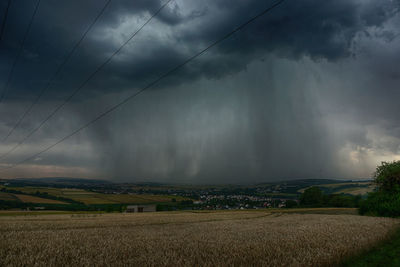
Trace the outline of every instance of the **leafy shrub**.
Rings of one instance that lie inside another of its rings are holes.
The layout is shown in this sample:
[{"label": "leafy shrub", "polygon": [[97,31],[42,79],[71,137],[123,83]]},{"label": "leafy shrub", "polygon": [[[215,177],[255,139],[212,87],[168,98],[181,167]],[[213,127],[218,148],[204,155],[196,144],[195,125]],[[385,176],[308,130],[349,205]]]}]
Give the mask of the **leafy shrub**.
[{"label": "leafy shrub", "polygon": [[375,183],[378,185],[379,189],[388,192],[398,192],[400,187],[400,161],[395,161],[391,162],[382,162],[381,165],[376,168],[376,171],[374,176],[375,180]]},{"label": "leafy shrub", "polygon": [[379,216],[390,217],[396,217],[400,216],[400,193],[393,193],[391,194],[384,191],[379,191],[377,192],[373,192],[369,194],[367,199],[361,202],[359,210],[359,213],[363,215]]},{"label": "leafy shrub", "polygon": [[381,165],[376,168],[375,176],[375,182],[378,187],[378,191],[369,194],[366,200],[362,201],[359,211],[360,214],[379,216],[392,217],[400,217],[400,161],[394,161],[392,162],[382,162]]}]

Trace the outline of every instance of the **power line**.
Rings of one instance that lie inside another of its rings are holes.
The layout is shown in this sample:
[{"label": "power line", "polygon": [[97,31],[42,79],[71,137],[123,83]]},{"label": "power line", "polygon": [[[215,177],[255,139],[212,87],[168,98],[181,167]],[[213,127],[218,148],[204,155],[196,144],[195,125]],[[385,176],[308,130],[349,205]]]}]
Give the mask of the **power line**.
[{"label": "power line", "polygon": [[108,0],[93,21],[86,30],[82,36],[69,52],[63,61],[59,66],[56,71],[51,78],[47,83],[41,90],[29,107],[27,108],[23,114],[18,120],[5,137],[4,136],[3,142],[5,142],[8,138],[21,123],[24,119],[30,112],[33,108],[39,101],[44,94],[50,87],[68,61],[79,46],[85,38],[88,33],[102,15],[111,1],[112,0]]},{"label": "power line", "polygon": [[2,94],[0,98],[0,102],[1,104],[7,92],[8,87],[11,80],[16,66],[22,53],[23,49],[24,46],[29,33],[35,17],[41,0],[38,0],[36,4],[35,8],[30,20],[27,28],[24,35],[18,52],[16,58],[15,58],[11,69],[4,87],[3,90]]},{"label": "power line", "polygon": [[232,31],[228,33],[205,48],[199,52],[184,61],[180,64],[165,73],[135,93],[132,94],[120,102],[103,112],[93,119],[56,142],[37,153],[9,166],[2,168],[5,169],[9,169],[33,159],[49,150],[73,136],[79,132],[93,124],[115,110],[126,103],[133,99],[165,78],[179,69],[183,67],[196,58],[200,56],[213,47],[217,45],[245,27],[260,17],[272,10],[279,5],[285,1],[283,0],[279,0],[268,8],[264,10],[244,23],[237,27]]},{"label": "power line", "polygon": [[2,24],[0,32],[0,43],[2,40],[4,32],[7,19],[9,8],[11,4],[11,0],[9,0],[7,4],[7,6],[5,12],[4,18]]},{"label": "power line", "polygon": [[30,132],[24,138],[8,151],[0,156],[0,160],[6,156],[11,153],[21,145],[31,136],[37,131],[49,120],[60,110],[86,85],[98,72],[112,60],[114,56],[118,54],[141,30],[156,16],[160,13],[162,9],[173,0],[169,0],[159,8],[149,19],[124,42],[115,52],[100,65],[99,65],[95,71],[91,73],[87,79],[77,88],[59,105],[55,109],[35,128]]}]

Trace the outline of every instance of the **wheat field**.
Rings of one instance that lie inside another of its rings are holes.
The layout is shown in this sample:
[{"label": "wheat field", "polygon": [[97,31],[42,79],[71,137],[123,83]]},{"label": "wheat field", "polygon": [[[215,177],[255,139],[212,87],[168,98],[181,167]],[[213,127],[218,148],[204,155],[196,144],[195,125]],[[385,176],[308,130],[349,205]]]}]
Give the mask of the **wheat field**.
[{"label": "wheat field", "polygon": [[343,215],[275,213],[264,211],[231,211],[229,212],[170,212],[131,214],[93,214],[22,216],[0,216],[0,266],[187,266],[311,266],[316,266],[337,264],[343,258],[370,247],[386,237],[400,224],[396,219],[365,217],[354,215]]}]

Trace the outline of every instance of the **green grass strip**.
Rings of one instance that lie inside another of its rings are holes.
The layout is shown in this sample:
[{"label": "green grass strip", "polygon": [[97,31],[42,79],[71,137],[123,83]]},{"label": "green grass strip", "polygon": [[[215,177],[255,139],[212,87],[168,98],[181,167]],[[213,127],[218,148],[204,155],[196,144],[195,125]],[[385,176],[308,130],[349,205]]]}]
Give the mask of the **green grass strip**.
[{"label": "green grass strip", "polygon": [[389,239],[381,243],[377,246],[361,254],[354,257],[349,258],[342,263],[341,266],[374,266],[400,266],[400,229],[398,229]]}]

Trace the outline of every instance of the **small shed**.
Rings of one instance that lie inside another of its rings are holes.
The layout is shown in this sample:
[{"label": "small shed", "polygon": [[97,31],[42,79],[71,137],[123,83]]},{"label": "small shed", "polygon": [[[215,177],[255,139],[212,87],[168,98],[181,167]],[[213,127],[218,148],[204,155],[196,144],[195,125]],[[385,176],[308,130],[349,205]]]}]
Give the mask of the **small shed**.
[{"label": "small shed", "polygon": [[156,205],[128,205],[126,209],[126,212],[134,213],[139,212],[155,212],[156,210]]}]

